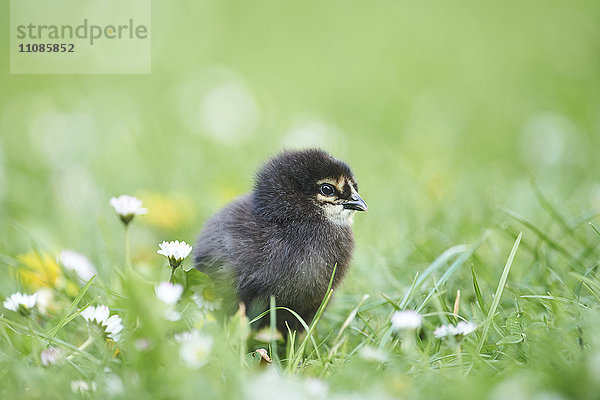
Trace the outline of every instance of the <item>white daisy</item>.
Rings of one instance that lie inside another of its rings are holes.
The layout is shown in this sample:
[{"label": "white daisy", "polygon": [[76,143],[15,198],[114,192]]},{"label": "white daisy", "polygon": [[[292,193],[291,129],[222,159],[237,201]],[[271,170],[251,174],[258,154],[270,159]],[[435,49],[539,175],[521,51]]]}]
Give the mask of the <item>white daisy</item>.
[{"label": "white daisy", "polygon": [[451,325],[442,325],[435,329],[433,333],[435,338],[440,338],[449,336],[453,336],[456,334],[456,330],[455,326]]},{"label": "white daisy", "polygon": [[9,297],[4,300],[3,306],[7,309],[26,315],[30,313],[35,306],[37,301],[37,292],[32,295],[28,295],[18,292],[13,294]]},{"label": "white daisy", "polygon": [[412,310],[406,310],[404,311],[398,311],[393,314],[391,318],[392,328],[397,331],[404,330],[415,330],[419,328],[422,324],[423,317],[418,313]]},{"label": "white daisy", "polygon": [[163,255],[168,258],[171,268],[177,268],[186,257],[190,254],[192,250],[192,246],[183,241],[182,242],[176,241],[167,242],[163,241],[159,246],[157,253]]},{"label": "white daisy", "polygon": [[175,334],[175,339],[180,345],[180,357],[187,365],[194,368],[198,368],[202,366],[207,362],[213,343],[212,337],[202,334],[197,330],[196,330]]},{"label": "white daisy", "polygon": [[220,307],[220,301],[218,300],[212,301],[208,300],[205,296],[198,293],[194,293],[192,296],[193,301],[194,301],[201,310],[206,311],[213,311],[218,308]]},{"label": "white daisy", "polygon": [[470,322],[461,321],[455,326],[450,324],[441,326],[436,329],[433,333],[436,338],[440,338],[453,336],[454,337],[461,338],[473,332],[477,327],[476,325]]},{"label": "white daisy", "polygon": [[142,207],[142,201],[132,196],[126,195],[122,195],[118,197],[119,198],[114,197],[110,199],[110,204],[115,210],[125,225],[129,224],[135,215],[141,215],[147,213],[147,209]]},{"label": "white daisy", "polygon": [[172,305],[176,303],[180,298],[183,292],[183,286],[179,284],[173,284],[169,282],[161,282],[155,289],[156,296],[163,302],[168,305]]},{"label": "white daisy", "polygon": [[121,332],[123,328],[122,321],[119,315],[116,314],[109,317],[110,311],[108,307],[104,305],[98,305],[97,307],[91,306],[87,307],[84,311],[81,312],[81,316],[90,323],[94,323],[103,329],[107,336],[116,342],[120,340]]},{"label": "white daisy", "polygon": [[81,254],[77,252],[70,250],[62,250],[59,256],[60,263],[69,271],[74,271],[81,280],[85,282],[89,281],[97,272],[95,268],[88,258]]},{"label": "white daisy", "polygon": [[41,362],[43,366],[48,366],[54,364],[59,361],[61,357],[61,350],[53,347],[49,347],[41,351],[40,356]]},{"label": "white daisy", "polygon": [[456,326],[457,334],[465,336],[473,332],[477,328],[476,324],[470,322],[460,321]]}]

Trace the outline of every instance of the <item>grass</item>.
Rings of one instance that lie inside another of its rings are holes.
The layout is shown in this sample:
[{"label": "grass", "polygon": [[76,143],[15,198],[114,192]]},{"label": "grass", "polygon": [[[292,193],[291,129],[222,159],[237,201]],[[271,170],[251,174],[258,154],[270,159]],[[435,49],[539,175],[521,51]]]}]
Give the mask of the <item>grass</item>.
[{"label": "grass", "polygon": [[[507,281],[508,275],[516,253],[522,238],[522,233],[519,234],[512,249],[505,266],[493,299],[492,304],[487,315],[487,319],[483,323],[481,338],[477,347],[476,352],[480,352],[487,338],[490,325],[493,320],[505,286]],[[475,274],[473,274],[474,278],[474,288],[476,280]]]},{"label": "grass", "polygon": [[[598,278],[600,197],[598,94],[600,90],[597,3],[505,2],[492,7],[475,2],[370,4],[358,2],[244,3],[208,2],[153,3],[152,74],[145,76],[38,76],[0,75],[0,300],[17,291],[39,294],[46,307],[27,316],[0,307],[0,398],[216,398],[308,398],[595,399],[600,388],[600,282]],[[303,321],[308,333],[293,335],[286,344],[270,331],[253,333],[243,309],[221,322],[214,284],[201,274],[177,269],[173,278],[186,289],[174,309],[157,299],[154,286],[169,279],[169,266],[156,251],[163,240],[184,240],[191,244],[207,218],[236,196],[251,190],[254,171],[271,155],[286,147],[320,146],[351,164],[370,212],[355,216],[355,259],[342,285],[327,296],[315,321]],[[84,308],[104,304],[121,317],[124,327],[119,343],[108,341],[79,315]],[[135,217],[124,237],[122,224],[109,205],[110,197],[124,193],[141,198],[149,214]],[[84,253],[99,273],[86,283],[56,260],[64,248]],[[415,332],[396,332],[390,318],[399,310],[418,310],[424,324]],[[439,339],[432,334],[440,325],[471,321],[478,329],[461,338]],[[40,353],[50,345],[61,350],[61,362],[43,367]],[[175,334],[197,329],[196,342],[176,341]],[[84,394],[71,390],[75,380],[96,388]],[[8,71],[8,41],[0,41],[4,71]],[[266,348],[273,362],[264,362],[257,349]],[[196,366],[187,365],[187,357],[197,356]],[[174,310],[182,317],[170,322]]]},{"label": "grass", "polygon": [[[57,397],[72,395],[71,383],[78,380],[96,388],[85,395],[95,397],[187,397],[202,389],[212,397],[253,396],[258,383],[262,396],[346,396],[351,392],[377,397],[431,397],[443,392],[448,398],[471,398],[522,395],[532,397],[552,394],[566,398],[593,398],[595,387],[596,337],[600,288],[596,275],[597,250],[585,251],[599,235],[589,224],[578,225],[586,230],[577,232],[578,246],[569,249],[576,254],[585,254],[568,264],[562,250],[573,245],[568,235],[560,236],[570,226],[560,221],[557,213],[547,213],[556,230],[542,230],[519,218],[521,231],[516,237],[503,269],[490,269],[497,283],[494,291],[481,268],[495,246],[500,248],[505,241],[498,231],[487,231],[471,245],[456,245],[441,253],[399,291],[359,295],[343,288],[331,305],[333,290],[329,291],[313,321],[302,321],[308,331],[301,335],[291,334],[285,353],[276,350],[287,343],[278,342],[272,330],[264,343],[248,329],[251,322],[241,312],[227,319],[224,324],[215,321],[210,310],[200,308],[191,298],[192,293],[207,293],[213,283],[197,272],[177,270],[175,279],[187,288],[177,307],[183,318],[175,322],[165,319],[166,306],[155,299],[153,282],[169,273],[166,265],[150,273],[135,265],[131,272],[114,273],[109,292],[93,278],[84,285],[63,270],[64,286],[51,288],[55,298],[45,311],[38,310],[28,317],[6,309],[2,318],[2,393],[7,399],[26,389],[34,399],[42,394]],[[97,302],[109,303],[113,312],[123,316],[125,337],[119,342],[105,341],[99,332],[87,329],[80,311]],[[203,366],[194,368],[183,363],[173,333],[196,329],[213,339],[209,351],[201,354]],[[391,326],[391,314],[404,309],[418,310],[424,318],[424,325],[416,332],[396,332]],[[433,330],[441,324],[455,324],[462,319],[478,324],[476,331],[463,337],[441,339],[434,337]],[[60,362],[42,367],[39,353],[50,345],[61,350]],[[273,361],[268,364],[253,352],[260,347],[268,349]],[[12,275],[22,278],[18,261]],[[460,287],[461,299],[454,298],[455,287]],[[22,290],[33,282],[21,280]],[[577,273],[580,264],[591,266]],[[268,311],[255,319],[271,317]],[[82,285],[75,292],[68,291],[76,285]],[[271,309],[280,309],[272,299]],[[564,275],[559,269],[572,270]]]}]

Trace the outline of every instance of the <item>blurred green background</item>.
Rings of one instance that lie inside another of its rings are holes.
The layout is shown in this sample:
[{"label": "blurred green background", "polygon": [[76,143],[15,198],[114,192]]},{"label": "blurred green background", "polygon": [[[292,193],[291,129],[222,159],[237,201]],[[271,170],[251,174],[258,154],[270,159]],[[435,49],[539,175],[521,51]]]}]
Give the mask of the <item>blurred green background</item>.
[{"label": "blurred green background", "polygon": [[600,137],[600,73],[598,7],[597,2],[505,2],[501,4],[396,2],[202,2],[152,3],[152,75],[96,76],[2,75],[0,130],[1,211],[3,220],[0,245],[10,252],[25,251],[31,243],[15,236],[27,233],[47,247],[67,246],[93,252],[97,242],[88,240],[118,227],[110,214],[108,198],[121,193],[132,193],[147,201],[172,201],[182,212],[172,224],[156,215],[145,222],[158,229],[145,232],[156,239],[171,236],[191,240],[205,218],[233,197],[250,190],[254,173],[264,159],[287,147],[320,146],[352,165],[371,210],[356,219],[359,251],[372,247],[393,252],[406,241],[432,235],[442,248],[488,226],[497,206],[508,206],[526,215],[532,206],[528,180],[533,177],[554,197],[582,209],[599,205],[600,189],[595,163]]},{"label": "blurred green background", "polygon": [[[8,75],[7,40],[0,42],[4,72],[0,78],[0,253],[18,256],[39,248],[51,254],[68,247],[88,255],[106,280],[122,259],[121,227],[108,203],[110,197],[124,193],[141,197],[150,214],[139,218],[131,231],[135,264],[165,278],[169,272],[155,252],[159,241],[180,239],[192,243],[206,218],[236,196],[251,190],[255,170],[270,156],[286,148],[319,146],[351,164],[370,212],[356,217],[356,262],[338,296],[340,308],[344,298],[387,291],[401,296],[417,271],[452,245],[473,242],[490,228],[493,240],[482,249],[481,290],[492,293],[515,236],[521,229],[500,208],[506,207],[532,220],[543,230],[551,228],[546,212],[537,200],[535,186],[568,217],[594,216],[600,205],[600,170],[597,164],[600,139],[600,3],[596,1],[416,2],[367,2],[196,1],[152,2],[152,73],[148,75]],[[511,271],[515,285],[537,283],[526,262]],[[7,265],[0,270],[0,290],[4,295],[17,288]],[[462,278],[451,284],[448,293],[471,287],[468,270]],[[535,255],[536,237],[527,232],[524,237]],[[4,37],[9,37],[6,17],[1,29]],[[8,3],[2,3],[2,12],[8,16]]]}]

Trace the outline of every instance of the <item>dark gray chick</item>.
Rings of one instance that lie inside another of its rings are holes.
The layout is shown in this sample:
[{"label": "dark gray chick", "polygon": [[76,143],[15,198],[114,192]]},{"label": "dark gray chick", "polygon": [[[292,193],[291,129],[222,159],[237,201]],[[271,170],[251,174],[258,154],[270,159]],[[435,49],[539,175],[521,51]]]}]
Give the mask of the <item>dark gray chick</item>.
[{"label": "dark gray chick", "polygon": [[[194,248],[195,267],[220,282],[230,282],[238,298],[246,304],[250,318],[267,309],[270,296],[275,295],[277,305],[295,310],[309,325],[325,295],[335,265],[337,265],[333,287],[340,284],[351,262],[354,245],[352,226],[355,211],[367,211],[367,205],[359,195],[357,183],[349,166],[321,150],[311,149],[298,151],[286,151],[267,161],[258,173],[253,191],[235,200],[209,219],[200,235]],[[277,326],[282,333],[287,334],[287,328],[303,330],[296,318],[287,312],[278,311]],[[268,324],[268,316],[262,322]]]}]

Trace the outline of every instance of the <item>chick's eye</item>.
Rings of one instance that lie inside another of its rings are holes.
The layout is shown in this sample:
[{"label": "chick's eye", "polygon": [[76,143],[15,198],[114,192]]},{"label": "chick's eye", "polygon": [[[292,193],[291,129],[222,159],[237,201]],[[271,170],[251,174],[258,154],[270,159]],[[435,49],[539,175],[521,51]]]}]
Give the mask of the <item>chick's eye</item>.
[{"label": "chick's eye", "polygon": [[328,196],[329,197],[334,195],[335,194],[335,190],[333,186],[329,184],[321,184],[320,187],[320,191],[324,196]]}]

